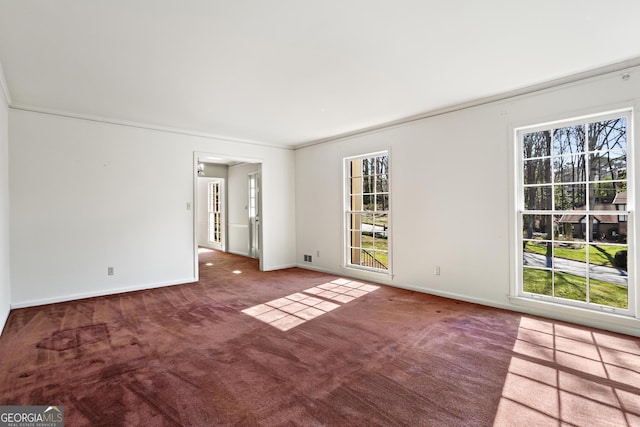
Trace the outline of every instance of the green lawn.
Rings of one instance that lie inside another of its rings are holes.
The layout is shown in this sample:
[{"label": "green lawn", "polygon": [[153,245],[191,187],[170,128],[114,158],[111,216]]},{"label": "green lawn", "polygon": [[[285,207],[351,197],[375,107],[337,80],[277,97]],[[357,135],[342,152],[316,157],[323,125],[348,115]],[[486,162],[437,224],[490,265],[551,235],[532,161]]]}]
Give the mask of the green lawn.
[{"label": "green lawn", "polygon": [[[538,294],[580,301],[586,301],[586,278],[564,273],[555,272],[555,296],[553,293],[551,271],[529,268],[524,268],[523,279],[524,284],[523,289],[524,291]],[[590,302],[618,308],[628,308],[628,296],[627,287],[593,279],[590,279]]]},{"label": "green lawn", "polygon": [[[591,245],[589,254],[590,260],[590,264],[608,266],[614,266],[613,262],[615,254],[619,251],[627,249],[627,246],[617,245]],[[573,244],[574,248],[568,247],[554,247],[554,257],[568,259],[577,261],[586,262],[586,244]],[[542,242],[541,243],[529,241],[525,243],[524,251],[546,255],[547,250],[546,243]]]},{"label": "green lawn", "polygon": [[388,257],[388,239],[380,237],[375,237],[375,239],[371,236],[362,234],[362,248],[372,253],[377,260],[383,264],[388,267],[389,266]]},{"label": "green lawn", "polygon": [[372,214],[363,213],[362,216],[362,223],[365,224],[388,227],[388,215]]}]

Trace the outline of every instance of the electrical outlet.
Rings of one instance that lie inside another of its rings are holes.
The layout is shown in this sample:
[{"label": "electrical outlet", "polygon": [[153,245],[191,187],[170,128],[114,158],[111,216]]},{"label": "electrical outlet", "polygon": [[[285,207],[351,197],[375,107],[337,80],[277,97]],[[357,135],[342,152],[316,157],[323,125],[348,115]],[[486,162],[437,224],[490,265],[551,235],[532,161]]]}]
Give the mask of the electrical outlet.
[{"label": "electrical outlet", "polygon": [[307,262],[312,262],[312,256],[310,255],[304,255],[304,261]]},{"label": "electrical outlet", "polygon": [[108,275],[114,275],[114,268],[110,266],[109,268],[108,266]]},{"label": "electrical outlet", "polygon": [[441,271],[440,268],[440,266],[435,266],[434,269],[434,275],[435,275],[439,276]]}]

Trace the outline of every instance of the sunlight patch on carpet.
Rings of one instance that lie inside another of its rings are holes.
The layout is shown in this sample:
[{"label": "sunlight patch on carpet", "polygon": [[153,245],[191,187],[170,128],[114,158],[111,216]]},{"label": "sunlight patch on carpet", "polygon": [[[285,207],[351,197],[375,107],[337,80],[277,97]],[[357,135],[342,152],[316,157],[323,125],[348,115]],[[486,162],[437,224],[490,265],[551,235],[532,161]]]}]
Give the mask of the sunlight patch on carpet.
[{"label": "sunlight patch on carpet", "polygon": [[635,340],[616,337],[577,327],[559,324],[551,321],[522,317],[518,334],[495,420],[493,426],[531,425],[636,425],[640,424],[640,348]]},{"label": "sunlight patch on carpet", "polygon": [[286,331],[335,309],[341,306],[331,301],[339,302],[345,304],[378,289],[380,287],[342,278],[302,291],[304,293],[296,293],[261,304],[242,310],[246,314],[271,325],[282,331]]}]

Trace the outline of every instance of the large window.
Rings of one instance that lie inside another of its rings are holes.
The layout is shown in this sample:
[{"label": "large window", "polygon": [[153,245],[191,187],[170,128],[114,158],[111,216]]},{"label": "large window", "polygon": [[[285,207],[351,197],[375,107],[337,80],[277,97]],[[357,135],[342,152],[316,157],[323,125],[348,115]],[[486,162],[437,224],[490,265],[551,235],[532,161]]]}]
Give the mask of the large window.
[{"label": "large window", "polygon": [[630,276],[633,250],[626,236],[631,234],[628,206],[632,206],[632,193],[628,191],[628,177],[632,176],[628,153],[632,140],[630,133],[631,112],[624,111],[600,116],[519,129],[517,137],[520,152],[519,163],[518,219],[519,223],[520,272],[518,288],[520,296],[624,314],[632,314],[634,309],[635,283]]},{"label": "large window", "polygon": [[389,157],[387,152],[383,152],[345,159],[346,197],[345,203],[346,245],[346,265],[387,273],[390,269],[389,232]]}]

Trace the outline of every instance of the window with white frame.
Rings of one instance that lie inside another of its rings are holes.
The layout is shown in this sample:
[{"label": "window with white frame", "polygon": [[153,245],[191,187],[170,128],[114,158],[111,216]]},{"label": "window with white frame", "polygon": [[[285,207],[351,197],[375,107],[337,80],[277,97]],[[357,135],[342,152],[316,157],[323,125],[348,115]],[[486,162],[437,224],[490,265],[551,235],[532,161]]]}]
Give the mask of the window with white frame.
[{"label": "window with white frame", "polygon": [[346,198],[345,203],[346,265],[350,267],[357,267],[379,272],[390,272],[389,223],[389,156],[387,151],[360,156],[345,158],[345,164]]},{"label": "window with white frame", "polygon": [[221,188],[222,181],[216,180],[208,184],[208,206],[209,228],[208,226],[209,235],[208,239],[209,243],[220,244],[222,243],[222,201],[221,197],[222,193],[222,186]]},{"label": "window with white frame", "polygon": [[632,192],[628,192],[629,180],[632,176],[629,152],[632,144],[631,129],[631,110],[611,113],[556,123],[517,129],[518,159],[518,225],[519,271],[518,294],[523,297],[625,314],[634,314],[635,282],[630,276],[633,259],[627,255],[633,252],[630,225],[629,206],[633,206]]}]

